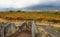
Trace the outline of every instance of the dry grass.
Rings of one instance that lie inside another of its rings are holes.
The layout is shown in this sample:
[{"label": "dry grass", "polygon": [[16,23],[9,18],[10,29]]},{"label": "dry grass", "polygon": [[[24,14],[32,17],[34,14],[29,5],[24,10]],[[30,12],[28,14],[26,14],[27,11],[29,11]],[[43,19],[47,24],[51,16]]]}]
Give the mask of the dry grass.
[{"label": "dry grass", "polygon": [[5,18],[6,17],[10,17],[15,18],[20,17],[22,19],[32,19],[36,20],[41,18],[46,19],[53,19],[60,20],[60,15],[55,14],[51,12],[52,13],[46,12],[0,12],[0,17]]}]

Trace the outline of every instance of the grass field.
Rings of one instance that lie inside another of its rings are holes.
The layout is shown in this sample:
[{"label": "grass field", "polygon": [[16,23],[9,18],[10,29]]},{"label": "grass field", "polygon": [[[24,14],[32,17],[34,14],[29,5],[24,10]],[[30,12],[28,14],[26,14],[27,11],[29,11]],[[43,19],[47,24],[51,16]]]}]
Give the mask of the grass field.
[{"label": "grass field", "polygon": [[[59,36],[60,36],[60,13],[59,12],[53,12],[52,10],[51,12],[48,11],[48,12],[45,12],[43,11],[42,13],[41,11],[31,11],[31,12],[29,11],[26,12],[25,10],[24,12],[22,11],[22,12],[0,12],[0,21],[2,24],[7,25],[8,22],[11,22],[14,23],[16,26],[20,26],[20,25],[23,21],[28,22],[24,20],[35,20],[36,21],[35,23],[39,31],[46,32],[46,35],[48,31],[50,33],[51,32],[53,34],[54,33],[54,34],[57,33],[56,35],[58,36],[59,33]],[[44,19],[41,21],[41,19]],[[16,21],[16,20],[19,20],[19,21]],[[49,22],[50,19],[51,21]],[[57,24],[56,22],[58,22]],[[48,28],[47,30],[46,28]],[[52,24],[51,21],[52,21]],[[53,22],[55,22],[53,23]],[[44,34],[44,33],[42,35]],[[36,20],[37,20],[37,21]],[[53,21],[52,20],[53,20]],[[29,22],[29,21],[28,21]],[[45,30],[46,29],[46,30]],[[17,34],[17,33],[16,33]],[[20,34],[20,33],[19,33]]]},{"label": "grass field", "polygon": [[60,14],[57,12],[40,12],[34,11],[36,12],[0,12],[0,18],[5,18],[6,17],[11,18],[9,17],[14,18],[18,18],[19,17],[21,19],[32,19],[36,20],[41,18],[46,19],[53,19],[60,20]]}]

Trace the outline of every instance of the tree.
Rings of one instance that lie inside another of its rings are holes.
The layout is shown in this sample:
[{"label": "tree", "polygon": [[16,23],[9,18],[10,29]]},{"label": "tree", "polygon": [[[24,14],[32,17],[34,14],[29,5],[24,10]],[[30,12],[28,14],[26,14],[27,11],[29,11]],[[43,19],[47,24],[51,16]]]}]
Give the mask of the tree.
[{"label": "tree", "polygon": [[15,12],[12,10],[8,11],[11,12]]},{"label": "tree", "polygon": [[21,10],[17,10],[17,12],[21,12]]}]

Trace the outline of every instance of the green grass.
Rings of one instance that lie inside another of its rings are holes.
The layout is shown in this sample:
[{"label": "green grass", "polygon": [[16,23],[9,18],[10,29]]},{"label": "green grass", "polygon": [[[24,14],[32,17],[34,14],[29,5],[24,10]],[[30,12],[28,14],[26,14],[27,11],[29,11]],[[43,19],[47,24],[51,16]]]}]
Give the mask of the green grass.
[{"label": "green grass", "polygon": [[[52,30],[56,32],[56,31],[60,32],[60,27],[57,27],[49,26],[53,29]],[[46,27],[46,25],[38,25],[36,26],[41,26]]]},{"label": "green grass", "polygon": [[60,32],[60,27],[57,27],[53,28],[54,31],[56,31]]}]

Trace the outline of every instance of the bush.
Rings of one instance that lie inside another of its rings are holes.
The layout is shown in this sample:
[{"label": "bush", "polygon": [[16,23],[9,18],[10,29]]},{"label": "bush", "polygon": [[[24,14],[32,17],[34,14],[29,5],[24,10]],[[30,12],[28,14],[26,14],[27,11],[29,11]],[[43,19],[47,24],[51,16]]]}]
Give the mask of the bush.
[{"label": "bush", "polygon": [[21,10],[16,11],[19,12],[21,12]]},{"label": "bush", "polygon": [[10,10],[9,12],[15,12],[11,10]]},{"label": "bush", "polygon": [[60,13],[58,12],[53,13],[56,14],[60,15]]}]

